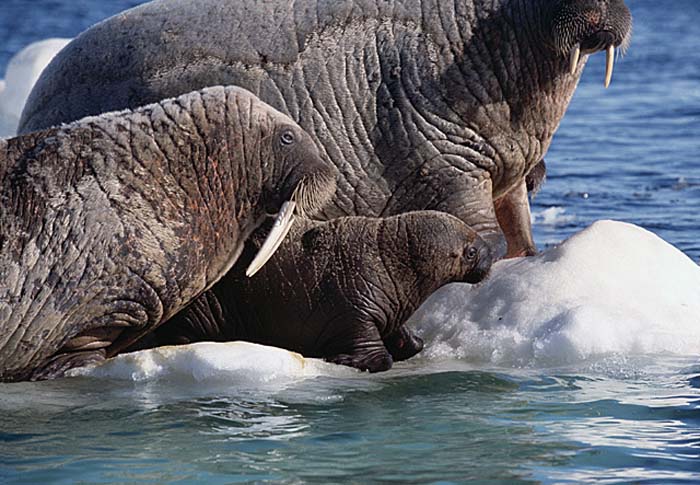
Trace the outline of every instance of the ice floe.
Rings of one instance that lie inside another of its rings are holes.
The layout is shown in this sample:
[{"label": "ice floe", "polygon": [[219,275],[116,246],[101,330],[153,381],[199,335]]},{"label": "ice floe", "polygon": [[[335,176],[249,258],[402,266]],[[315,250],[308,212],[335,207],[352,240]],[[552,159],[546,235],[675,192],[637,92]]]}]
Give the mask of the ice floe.
[{"label": "ice floe", "polygon": [[534,257],[499,262],[494,266],[491,276],[479,286],[450,285],[441,289],[428,300],[412,318],[412,324],[427,341],[424,358],[457,358],[496,365],[517,366],[561,365],[612,354],[665,354],[700,355],[700,267],[680,251],[652,233],[634,225],[611,221],[599,221],[561,244]]},{"label": "ice floe", "polygon": [[188,380],[194,382],[224,380],[229,384],[250,385],[281,384],[304,378],[322,375],[346,375],[355,373],[354,369],[344,368],[316,359],[305,358],[297,353],[273,347],[244,342],[215,343],[210,341],[180,346],[169,346],[148,350],[119,355],[98,366],[72,370],[70,375],[97,377],[137,381],[162,380]]}]

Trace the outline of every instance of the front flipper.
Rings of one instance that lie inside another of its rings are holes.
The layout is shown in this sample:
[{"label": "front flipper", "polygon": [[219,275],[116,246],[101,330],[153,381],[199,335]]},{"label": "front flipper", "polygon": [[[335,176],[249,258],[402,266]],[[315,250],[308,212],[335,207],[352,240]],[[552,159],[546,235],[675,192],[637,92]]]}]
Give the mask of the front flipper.
[{"label": "front flipper", "polygon": [[510,258],[535,255],[537,251],[532,234],[531,217],[526,180],[524,179],[519,184],[508,193],[495,201],[495,208],[499,224],[506,238],[508,250],[505,258]]},{"label": "front flipper", "polygon": [[44,365],[33,371],[29,378],[32,381],[36,381],[61,378],[65,376],[67,371],[75,368],[98,364],[106,360],[105,353],[105,349],[98,349],[84,351],[66,352],[55,356]]},{"label": "front flipper", "polygon": [[392,368],[393,362],[392,357],[382,341],[376,326],[372,325],[363,325],[364,332],[342,351],[339,353],[325,358],[328,362],[353,367],[363,371],[368,371],[372,373],[386,371]]},{"label": "front flipper", "polygon": [[393,333],[384,340],[384,344],[395,362],[407,360],[421,352],[424,346],[423,340],[416,336],[406,325],[402,325]]}]

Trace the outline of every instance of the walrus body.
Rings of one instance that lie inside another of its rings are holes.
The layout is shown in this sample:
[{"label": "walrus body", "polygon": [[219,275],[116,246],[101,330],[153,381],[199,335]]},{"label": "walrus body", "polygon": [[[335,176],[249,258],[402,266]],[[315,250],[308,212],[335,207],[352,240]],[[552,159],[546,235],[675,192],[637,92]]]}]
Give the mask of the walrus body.
[{"label": "walrus body", "polygon": [[[421,350],[422,342],[403,325],[423,301],[441,286],[456,281],[477,283],[487,275],[492,262],[485,242],[461,221],[447,214],[430,211],[419,211],[386,218],[346,217],[326,222],[302,221],[291,230],[289,241],[247,285],[241,284],[245,277],[239,266],[228,274],[222,282],[204,298],[197,299],[188,309],[156,330],[147,346],[188,343],[204,340],[244,340],[283,347],[313,357],[321,357],[333,362],[375,372],[389,369],[394,361],[405,360]],[[252,252],[260,242],[253,238],[247,251]]]},{"label": "walrus body", "polygon": [[249,235],[264,221],[268,211],[276,211],[302,186],[315,193],[300,200],[300,209],[311,213],[332,194],[335,184],[335,168],[322,160],[312,140],[291,120],[248,92],[236,87],[214,87],[130,111],[87,118],[69,125],[0,141],[0,338],[0,380],[9,381],[59,376],[65,369],[111,356],[176,313],[225,274],[237,260]]}]

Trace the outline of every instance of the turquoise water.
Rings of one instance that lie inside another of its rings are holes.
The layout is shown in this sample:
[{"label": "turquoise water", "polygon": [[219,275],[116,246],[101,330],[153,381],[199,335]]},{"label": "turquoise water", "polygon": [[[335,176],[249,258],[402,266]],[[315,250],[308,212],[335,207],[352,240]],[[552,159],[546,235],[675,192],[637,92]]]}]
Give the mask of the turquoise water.
[{"label": "turquoise water", "polygon": [[488,480],[492,483],[617,482],[697,483],[700,478],[700,367],[695,359],[617,356],[575,368],[536,370],[478,369],[459,362],[430,363],[418,360],[384,375],[312,378],[283,384],[229,383],[198,385],[162,381],[137,383],[83,378],[47,383],[4,386],[0,403],[3,418],[0,436],[0,476],[8,483],[84,482],[160,482],[203,480],[211,484],[270,480],[288,482],[379,482],[412,483]]},{"label": "turquoise water", "polygon": [[[145,483],[182,482],[232,483],[251,481],[342,483],[386,482],[407,483],[482,481],[492,483],[700,483],[700,348],[695,355],[608,355],[562,367],[495,368],[484,363],[419,357],[381,375],[324,372],[304,377],[293,374],[195,381],[175,377],[136,382],[82,377],[53,382],[0,385],[0,483]],[[635,17],[635,36],[627,56],[618,62],[611,89],[603,90],[603,56],[591,58],[576,96],[548,155],[549,180],[533,205],[536,239],[541,247],[552,245],[601,217],[625,220],[647,227],[700,262],[700,3],[695,0],[628,0]],[[27,42],[53,36],[72,36],[96,20],[138,2],[4,0],[0,6],[0,67]]]}]

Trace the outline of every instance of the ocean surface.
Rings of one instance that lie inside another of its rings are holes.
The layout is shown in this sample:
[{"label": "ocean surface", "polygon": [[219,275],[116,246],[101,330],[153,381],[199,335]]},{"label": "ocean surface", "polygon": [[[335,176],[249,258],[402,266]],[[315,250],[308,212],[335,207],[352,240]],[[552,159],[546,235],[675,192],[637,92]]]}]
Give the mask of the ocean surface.
[{"label": "ocean surface", "polygon": [[[699,318],[684,328],[668,324],[668,338],[686,344],[672,347],[621,345],[610,351],[586,352],[591,336],[575,335],[567,341],[568,356],[527,342],[473,341],[490,337],[477,331],[469,343],[449,336],[440,337],[457,349],[452,356],[435,351],[428,337],[425,354],[380,375],[369,375],[316,361],[303,361],[269,350],[206,350],[207,358],[186,352],[166,361],[125,364],[114,372],[40,383],[0,384],[0,483],[157,483],[176,482],[389,483],[700,483],[700,348],[684,337],[698,334]],[[635,19],[633,42],[625,56],[617,61],[612,87],[603,89],[604,54],[590,58],[581,84],[547,156],[548,181],[532,205],[536,243],[545,250],[601,219],[624,220],[650,230],[700,263],[700,2],[696,0],[627,0]],[[1,0],[0,5],[0,78],[10,57],[31,42],[51,37],[72,37],[95,22],[140,2],[88,0]],[[622,318],[608,325],[622,343],[644,332]],[[665,279],[650,277],[647,286],[661,294],[674,293]],[[607,261],[587,269],[612,278],[621,277]],[[625,308],[634,307],[634,298],[620,292]],[[541,351],[538,359],[519,349],[529,346]],[[516,352],[523,358],[498,359],[493,356]],[[466,350],[489,347],[487,356]],[[589,332],[604,331],[595,319]]]}]

